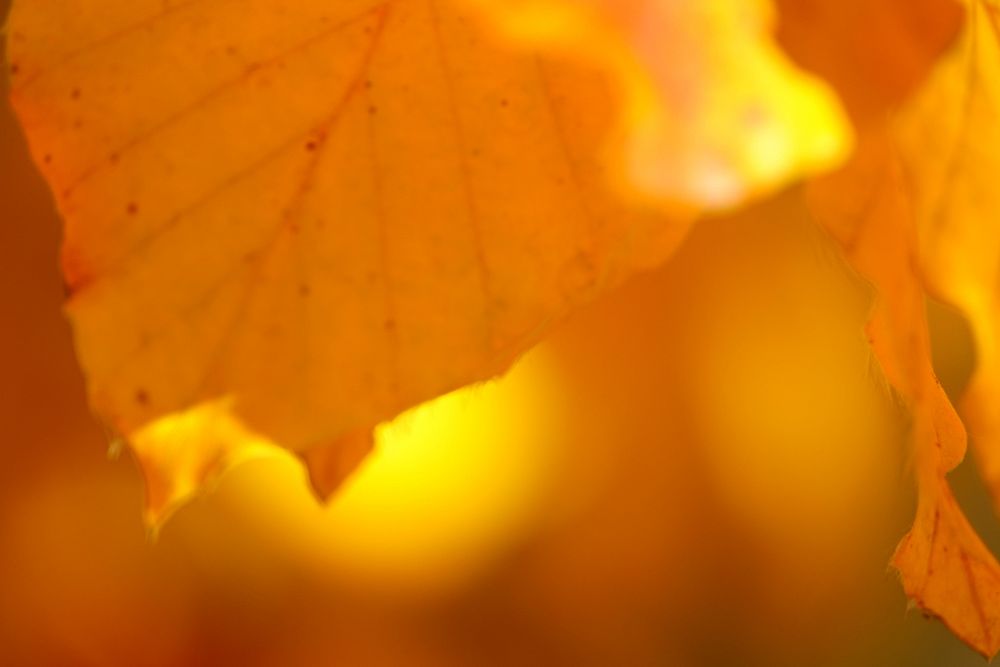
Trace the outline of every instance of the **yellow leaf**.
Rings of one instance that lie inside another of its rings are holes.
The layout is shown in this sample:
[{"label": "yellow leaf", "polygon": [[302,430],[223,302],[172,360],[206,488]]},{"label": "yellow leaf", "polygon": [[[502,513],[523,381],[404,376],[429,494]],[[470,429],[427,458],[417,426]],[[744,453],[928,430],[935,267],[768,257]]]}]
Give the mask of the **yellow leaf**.
[{"label": "yellow leaf", "polygon": [[480,7],[517,41],[590,61],[612,73],[625,93],[627,104],[619,125],[627,186],[657,199],[697,202],[708,207],[729,207],[755,195],[770,192],[796,178],[832,167],[845,157],[850,143],[850,129],[834,93],[817,79],[797,70],[771,40],[774,12],[769,0],[462,0]]},{"label": "yellow leaf", "polygon": [[925,306],[925,294],[919,268],[917,224],[904,185],[900,166],[889,144],[872,139],[845,171],[815,184],[810,194],[815,215],[840,243],[848,260],[876,289],[876,301],[868,328],[869,339],[886,377],[912,415],[910,429],[919,499],[914,526],[900,543],[893,558],[907,594],[927,613],[939,616],[958,636],[984,655],[993,656],[1000,648],[1000,565],[969,524],[953,496],[945,475],[963,460],[967,433],[933,371]]},{"label": "yellow leaf", "polygon": [[66,224],[63,268],[71,295],[68,308],[94,408],[149,461],[143,429],[169,433],[179,415],[188,433],[206,405],[233,441],[216,442],[188,467],[209,478],[241,439],[273,441],[298,452],[337,441],[459,386],[496,375],[574,305],[668,255],[686,229],[687,213],[673,221],[638,209],[625,210],[605,188],[608,170],[599,150],[615,111],[615,98],[604,79],[575,67],[496,43],[447,1],[310,0],[289,5],[275,0],[223,0],[211,3],[146,0],[75,0],[61,3],[16,2],[8,28],[13,100]]}]

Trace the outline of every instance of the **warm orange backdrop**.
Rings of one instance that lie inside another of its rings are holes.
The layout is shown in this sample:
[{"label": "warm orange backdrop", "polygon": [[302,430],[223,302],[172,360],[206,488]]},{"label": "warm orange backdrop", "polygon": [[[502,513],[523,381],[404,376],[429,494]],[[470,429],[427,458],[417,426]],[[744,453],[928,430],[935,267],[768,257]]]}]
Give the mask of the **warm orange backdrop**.
[{"label": "warm orange backdrop", "polygon": [[[59,223],[7,108],[0,108],[0,595],[0,665],[482,665],[487,664],[896,665],[978,665],[980,660],[938,625],[904,613],[905,602],[885,564],[913,511],[890,403],[874,387],[857,331],[865,315],[865,292],[830,250],[826,239],[779,199],[740,216],[704,222],[670,265],[587,309],[559,332],[549,351],[561,388],[557,402],[572,418],[541,443],[550,466],[527,482],[498,487],[497,493],[531,493],[526,516],[455,567],[469,570],[452,578],[435,573],[463,524],[446,516],[422,515],[397,496],[372,530],[382,531],[389,562],[406,558],[413,544],[393,537],[392,518],[441,530],[443,548],[429,550],[426,581],[408,587],[396,569],[359,578],[344,544],[278,529],[297,520],[298,532],[323,529],[323,521],[307,514],[294,469],[260,463],[225,480],[218,491],[181,512],[151,544],[141,524],[142,484],[128,456],[109,462],[107,437],[88,413],[67,326],[60,313],[62,289],[57,267]],[[968,374],[968,335],[953,315],[933,308],[941,375],[954,392]],[[1000,538],[968,467],[959,475],[964,499],[994,546]],[[344,551],[340,559],[315,554],[325,548]]]}]

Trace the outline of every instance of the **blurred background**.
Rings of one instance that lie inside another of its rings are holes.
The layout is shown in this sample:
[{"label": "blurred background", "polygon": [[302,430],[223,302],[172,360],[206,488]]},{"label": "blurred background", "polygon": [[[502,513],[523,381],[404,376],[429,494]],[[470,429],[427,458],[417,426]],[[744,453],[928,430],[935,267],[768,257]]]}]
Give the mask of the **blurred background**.
[{"label": "blurred background", "polygon": [[[906,420],[888,393],[861,334],[871,296],[809,220],[794,190],[736,215],[702,222],[670,263],[581,311],[502,380],[467,389],[416,409],[379,430],[378,450],[327,508],[313,501],[300,466],[285,456],[248,464],[225,477],[212,492],[177,514],[153,542],[143,528],[141,479],[128,455],[108,457],[109,441],[88,411],[65,320],[58,264],[59,222],[7,107],[0,106],[0,599],[0,664],[21,666],[314,665],[623,665],[809,667],[959,667],[984,663],[942,627],[908,608],[887,560],[914,512],[904,439]],[[937,369],[950,393],[959,394],[972,366],[968,331],[959,317],[930,303]],[[960,499],[990,546],[1000,549],[1000,530],[970,462],[953,475]]]}]

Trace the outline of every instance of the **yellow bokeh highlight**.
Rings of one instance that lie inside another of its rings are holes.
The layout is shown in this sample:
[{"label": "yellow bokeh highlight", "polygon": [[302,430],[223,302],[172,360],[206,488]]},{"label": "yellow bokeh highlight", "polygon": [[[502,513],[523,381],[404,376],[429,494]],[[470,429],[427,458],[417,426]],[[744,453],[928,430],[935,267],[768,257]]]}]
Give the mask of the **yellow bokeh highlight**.
[{"label": "yellow bokeh highlight", "polygon": [[656,201],[725,210],[772,192],[800,178],[830,170],[843,162],[853,147],[853,130],[835,91],[791,61],[771,38],[777,15],[770,0],[650,1],[638,0],[464,0],[483,11],[509,38],[578,60],[605,72],[617,88],[622,103],[619,121],[608,142],[619,158],[621,174],[615,174],[623,190]]},{"label": "yellow bokeh highlight", "polygon": [[492,562],[516,536],[529,527],[543,496],[558,449],[553,438],[559,418],[554,381],[543,352],[532,352],[505,377],[459,390],[415,408],[376,429],[376,449],[327,506],[321,505],[309,491],[302,466],[292,455],[280,452],[275,457],[234,469],[218,492],[230,510],[288,551],[295,560],[338,579],[343,578],[390,590],[436,590],[457,585]]}]

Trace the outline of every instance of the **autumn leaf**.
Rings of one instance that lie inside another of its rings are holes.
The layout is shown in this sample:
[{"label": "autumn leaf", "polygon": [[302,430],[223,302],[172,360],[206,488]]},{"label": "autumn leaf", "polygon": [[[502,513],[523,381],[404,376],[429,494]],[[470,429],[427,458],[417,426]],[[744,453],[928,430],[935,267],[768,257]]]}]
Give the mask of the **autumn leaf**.
[{"label": "autumn leaf", "polygon": [[919,265],[917,224],[893,147],[881,139],[870,140],[845,171],[816,183],[810,191],[812,207],[819,221],[839,241],[849,262],[871,283],[877,295],[868,329],[869,340],[886,378],[911,415],[910,432],[918,491],[917,514],[913,528],[901,541],[892,560],[908,596],[928,613],[938,616],[961,638],[988,657],[1000,650],[1000,566],[970,525],[953,496],[945,475],[962,461],[966,446],[966,431],[933,371],[925,306],[925,290]]},{"label": "autumn leaf", "polygon": [[930,80],[900,118],[897,136],[914,196],[920,229],[920,262],[930,290],[965,314],[971,325],[976,345],[977,365],[961,407],[970,430],[978,464],[995,497],[1000,499],[1000,340],[996,337],[1000,318],[1000,229],[995,222],[1000,212],[1000,195],[996,187],[996,175],[1000,169],[1000,129],[997,125],[1000,89],[1000,7],[995,2],[970,2],[968,24],[960,42],[938,66]]},{"label": "autumn leaf", "polygon": [[626,188],[656,199],[699,202],[709,207],[729,207],[755,195],[771,192],[794,179],[832,167],[845,157],[851,131],[835,95],[823,82],[795,68],[771,40],[775,11],[768,0],[461,0],[482,9],[518,42],[551,51],[568,53],[611,72],[624,91],[626,104],[618,129]]},{"label": "autumn leaf", "polygon": [[[328,445],[454,387],[497,374],[571,304],[667,253],[685,226],[620,208],[603,192],[603,166],[594,156],[612,101],[601,81],[564,66],[497,48],[445,3],[311,3],[288,13],[282,2],[253,3],[82,3],[57,8],[28,2],[15,7],[10,26],[15,100],[40,166],[52,185],[67,226],[63,264],[71,297],[68,305],[94,408],[132,442],[151,482],[151,511],[163,514],[198,484],[231,457],[232,442],[182,426],[210,406],[213,427],[204,433],[251,431],[298,451]],[[149,454],[182,448],[192,456]],[[177,413],[179,422],[157,420]]]},{"label": "autumn leaf", "polygon": [[[661,202],[655,214],[620,202],[603,149],[618,112],[617,95],[609,80],[548,50],[541,54],[500,42],[449,2],[303,2],[292,12],[275,0],[212,3],[104,1],[15,5],[9,27],[13,101],[66,223],[63,265],[70,297],[68,307],[93,406],[132,446],[150,484],[150,518],[161,517],[242,453],[241,443],[275,442],[297,451],[327,448],[326,457],[308,456],[314,481],[345,475],[338,452],[375,424],[450,389],[498,374],[575,304],[664,259],[680,239],[695,207],[716,203],[721,181],[727,200],[827,164],[843,152],[845,128],[828,91],[793,70],[764,39],[766,12],[744,16],[724,2],[705,14],[691,6],[653,17],[689,40],[709,34],[696,70],[669,73],[666,62],[642,60],[615,75],[627,82],[641,79],[659,111],[683,94],[703,99],[677,117],[656,117],[656,137],[642,140],[644,149],[678,157],[661,171],[687,180],[681,207]],[[653,45],[632,30],[626,34],[636,55]],[[735,138],[735,161],[712,157]]]},{"label": "autumn leaf", "polygon": [[[970,62],[969,33],[981,31],[983,6],[971,5],[964,42],[953,49],[895,119],[890,114],[945,41],[947,18],[932,26],[926,22],[929,15],[949,16],[945,8],[924,2],[909,16],[910,30],[885,28],[904,25],[900,17],[878,21],[893,10],[883,5],[867,28],[900,47],[889,50],[897,61],[884,68],[853,67],[820,39],[808,40],[808,31],[801,29],[806,16],[835,18],[837,10],[814,1],[790,10],[800,29],[786,32],[792,51],[837,82],[857,123],[866,128],[863,148],[844,172],[813,185],[810,199],[817,218],[840,243],[850,264],[874,286],[876,301],[868,331],[873,350],[890,385],[910,412],[914,467],[919,490],[915,524],[899,545],[893,559],[907,594],[925,613],[938,616],[961,638],[988,657],[1000,650],[1000,566],[966,519],[947,482],[946,474],[961,462],[966,449],[966,430],[934,375],[925,310],[927,290],[942,294],[939,281],[961,280],[971,258],[995,253],[999,239],[990,237],[991,228],[967,206],[953,212],[953,222],[977,237],[977,246],[953,247],[932,230],[942,221],[933,206],[957,204],[949,188],[966,191],[993,169],[962,143],[972,136],[982,142],[992,121],[985,110],[977,123],[971,115],[971,97],[961,89],[977,85]],[[943,254],[951,254],[952,265],[934,267]],[[968,162],[965,174],[953,172],[955,161]],[[854,48],[852,59],[865,59],[866,50]],[[977,39],[997,39],[992,29]],[[866,30],[852,38],[865,40]]]},{"label": "autumn leaf", "polygon": [[[911,227],[896,234],[896,244],[907,238],[913,308],[922,308],[921,288],[951,303],[968,317],[976,342],[977,364],[962,404],[981,472],[997,498],[1000,487],[1000,364],[996,336],[1000,234],[990,221],[1000,213],[994,181],[1000,140],[995,124],[1000,80],[1000,9],[994,2],[968,2],[968,18],[961,40],[941,62],[892,126],[893,151],[898,151],[898,173],[878,197],[894,189],[897,199],[905,199]],[[961,637],[988,657],[1000,651],[1000,566],[967,523],[943,476],[960,461],[964,451],[964,429],[939,388],[923,383],[936,398],[933,403],[914,407],[919,492],[918,521],[898,549],[894,562],[899,567],[908,594],[924,609],[940,617]],[[925,336],[926,327],[896,323],[897,335]],[[897,293],[890,288],[883,296],[887,302],[903,302],[897,291],[902,268],[896,271]],[[894,241],[889,236],[878,243],[883,261]],[[923,345],[921,366],[930,369],[930,351]],[[921,438],[920,424],[929,432]],[[861,270],[868,275],[873,266]]]}]

